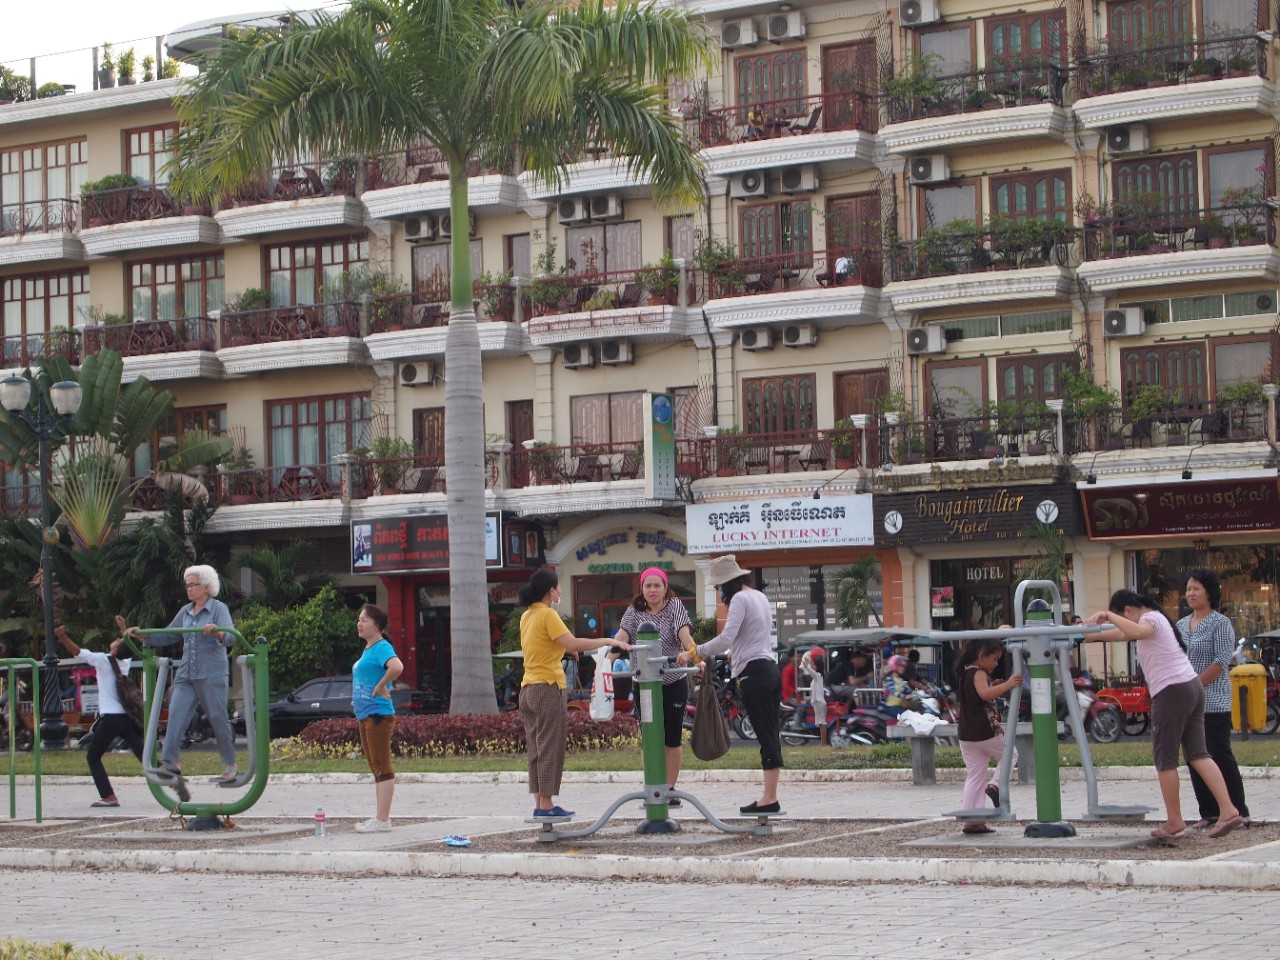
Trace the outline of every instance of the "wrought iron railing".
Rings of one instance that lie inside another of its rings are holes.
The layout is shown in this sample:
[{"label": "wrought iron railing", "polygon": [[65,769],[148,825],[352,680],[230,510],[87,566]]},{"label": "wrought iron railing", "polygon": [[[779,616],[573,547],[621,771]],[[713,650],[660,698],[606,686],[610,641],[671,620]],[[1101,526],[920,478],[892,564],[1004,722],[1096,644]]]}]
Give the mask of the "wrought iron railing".
[{"label": "wrought iron railing", "polygon": [[56,199],[3,204],[0,208],[0,237],[24,236],[32,234],[66,232],[74,232],[78,226],[78,201],[74,199]]}]

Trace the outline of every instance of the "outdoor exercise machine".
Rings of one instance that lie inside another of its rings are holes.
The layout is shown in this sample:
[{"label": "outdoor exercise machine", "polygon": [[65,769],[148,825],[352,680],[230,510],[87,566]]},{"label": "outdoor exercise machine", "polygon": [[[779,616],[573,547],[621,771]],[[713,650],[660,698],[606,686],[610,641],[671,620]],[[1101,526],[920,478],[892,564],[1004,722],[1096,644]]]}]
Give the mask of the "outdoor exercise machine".
[{"label": "outdoor exercise machine", "polygon": [[[258,637],[252,645],[234,627],[218,627],[235,638],[233,650],[243,683],[248,761],[245,770],[231,783],[231,787],[251,786],[246,793],[228,802],[211,803],[177,799],[168,792],[185,786],[185,778],[173,774],[156,763],[159,718],[173,664],[172,658],[158,656],[154,647],[135,645],[130,637],[125,638],[133,652],[142,658],[145,679],[143,773],[153,795],[161,805],[176,815],[193,818],[186,822],[186,828],[192,830],[218,829],[231,826],[227,819],[252,807],[265,790],[269,773],[269,733],[266,712],[269,696],[268,644],[264,637]],[[203,626],[188,628],[169,627],[137,630],[138,636],[203,632]]]},{"label": "outdoor exercise machine", "polygon": [[[1063,838],[1077,835],[1073,826],[1062,819],[1061,791],[1054,682],[1055,676],[1064,693],[1070,726],[1079,751],[1087,789],[1087,809],[1082,818],[1087,821],[1141,821],[1153,807],[1105,805],[1099,804],[1096,775],[1079,707],[1074,695],[1069,656],[1076,636],[1110,629],[1102,626],[1062,625],[1062,604],[1057,584],[1047,580],[1023,580],[1017,587],[1014,600],[1015,622],[1014,628],[962,631],[933,631],[929,637],[953,643],[984,639],[1000,639],[1012,657],[1012,670],[1030,678],[1033,748],[1036,773],[1037,819],[1025,828],[1024,836],[1036,838]],[[1006,737],[1001,767],[1000,806],[994,814],[988,809],[965,809],[946,814],[962,821],[1013,820],[1009,787],[1015,737]],[[1016,723],[1023,688],[1014,687],[1010,695],[1008,716]],[[1052,595],[1052,605],[1037,598],[1024,608],[1024,596],[1028,590],[1046,591]]]},{"label": "outdoor exercise machine", "polygon": [[39,732],[41,721],[40,711],[41,703],[40,684],[41,662],[32,658],[16,657],[12,658],[0,658],[0,667],[6,668],[7,678],[4,709],[9,757],[9,819],[16,819],[16,764],[18,752],[18,729],[22,724],[19,711],[18,683],[15,670],[20,667],[30,669],[32,680],[33,738],[32,743],[34,771],[35,823],[42,824],[42,776],[41,769],[42,747]]},{"label": "outdoor exercise machine", "polygon": [[640,734],[643,760],[644,790],[629,792],[616,799],[596,821],[584,829],[555,831],[555,824],[569,822],[573,817],[539,817],[525,820],[541,827],[536,839],[546,842],[590,836],[600,830],[625,803],[640,799],[644,804],[645,818],[636,829],[637,834],[667,834],[680,832],[680,824],[669,817],[669,799],[676,798],[689,803],[713,826],[726,833],[749,833],[759,836],[771,836],[773,831],[769,818],[786,816],[782,813],[750,815],[755,818],[755,824],[729,824],[720,820],[696,797],[684,791],[670,789],[667,783],[664,726],[661,690],[663,675],[678,674],[683,677],[696,672],[698,667],[675,667],[672,657],[662,656],[658,628],[650,621],[639,624],[631,657],[633,671],[615,673],[614,676],[631,676],[638,690],[636,697],[640,711]]}]

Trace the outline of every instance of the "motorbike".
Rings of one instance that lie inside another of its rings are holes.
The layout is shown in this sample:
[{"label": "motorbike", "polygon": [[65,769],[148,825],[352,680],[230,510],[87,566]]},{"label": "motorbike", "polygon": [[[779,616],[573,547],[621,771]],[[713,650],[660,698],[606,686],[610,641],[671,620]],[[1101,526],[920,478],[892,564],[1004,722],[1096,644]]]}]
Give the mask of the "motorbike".
[{"label": "motorbike", "polygon": [[519,682],[521,673],[513,664],[509,664],[504,673],[495,679],[495,690],[500,712],[511,712],[518,709]]},{"label": "motorbike", "polygon": [[[882,741],[877,739],[873,726],[865,717],[852,717],[842,701],[835,701],[827,703],[826,732],[828,745],[840,747],[856,744],[870,745]],[[783,743],[792,746],[802,745],[807,742],[821,742],[821,732],[817,725],[813,705],[808,703],[783,703],[782,710],[781,739]]]},{"label": "motorbike", "polygon": [[[730,681],[718,686],[717,698],[721,709],[734,735],[741,739],[750,740],[757,740],[755,731],[742,705],[738,699],[734,686]],[[683,723],[684,728],[691,730],[697,713],[696,696],[691,695],[687,703]]]},{"label": "motorbike", "polygon": [[[1073,686],[1086,734],[1098,743],[1112,743],[1118,740],[1125,725],[1125,716],[1115,702],[1097,697],[1091,675],[1084,672],[1073,678]],[[1057,719],[1064,722],[1069,715],[1065,701],[1059,697],[1057,708]]]}]

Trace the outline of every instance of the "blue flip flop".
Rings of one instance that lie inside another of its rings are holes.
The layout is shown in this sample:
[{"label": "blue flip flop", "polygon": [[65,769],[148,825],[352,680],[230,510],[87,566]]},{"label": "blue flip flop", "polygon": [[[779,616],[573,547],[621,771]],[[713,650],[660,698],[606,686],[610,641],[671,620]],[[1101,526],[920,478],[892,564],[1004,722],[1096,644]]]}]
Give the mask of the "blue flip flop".
[{"label": "blue flip flop", "polygon": [[443,838],[444,844],[451,847],[469,847],[471,844],[471,840],[464,836],[452,835]]}]

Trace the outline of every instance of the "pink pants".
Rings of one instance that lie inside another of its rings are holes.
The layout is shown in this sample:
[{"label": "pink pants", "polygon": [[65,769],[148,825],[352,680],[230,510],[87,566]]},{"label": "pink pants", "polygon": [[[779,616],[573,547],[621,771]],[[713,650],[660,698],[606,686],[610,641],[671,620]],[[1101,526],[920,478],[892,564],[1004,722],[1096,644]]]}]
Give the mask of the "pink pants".
[{"label": "pink pants", "polygon": [[[966,765],[966,777],[963,796],[964,810],[980,809],[986,806],[985,790],[988,784],[998,785],[1002,775],[1001,765],[1005,743],[1003,734],[999,734],[985,741],[960,741],[961,753]],[[994,757],[998,763],[994,769],[989,769],[989,759]],[[1018,763],[1016,750],[1014,756],[1014,764]]]}]

